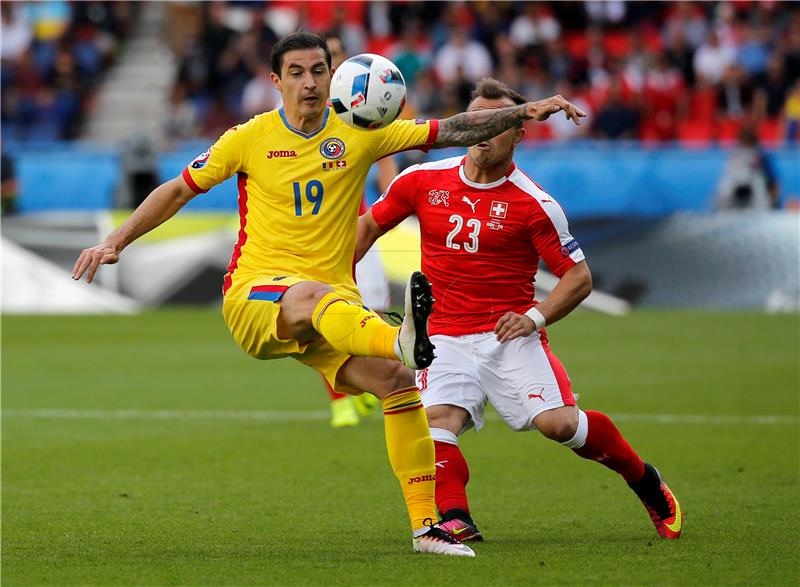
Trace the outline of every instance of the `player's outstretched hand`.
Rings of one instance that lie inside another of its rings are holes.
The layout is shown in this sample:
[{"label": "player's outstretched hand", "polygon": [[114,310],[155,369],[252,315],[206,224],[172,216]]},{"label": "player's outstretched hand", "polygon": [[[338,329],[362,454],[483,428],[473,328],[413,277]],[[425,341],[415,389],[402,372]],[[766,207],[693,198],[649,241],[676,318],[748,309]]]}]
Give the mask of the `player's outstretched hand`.
[{"label": "player's outstretched hand", "polygon": [[86,272],[88,284],[92,282],[95,274],[100,265],[116,263],[119,258],[119,254],[114,246],[102,243],[93,247],[83,250],[80,254],[73,268],[72,278],[79,281]]},{"label": "player's outstretched hand", "polygon": [[551,115],[564,110],[567,120],[572,120],[576,125],[580,125],[580,118],[585,117],[586,113],[560,95],[556,95],[542,100],[527,103],[527,111],[529,116],[537,121],[543,121],[548,119]]},{"label": "player's outstretched hand", "polygon": [[512,340],[521,336],[527,336],[533,333],[536,329],[535,323],[530,317],[512,312],[507,312],[497,322],[495,329],[497,340],[502,343]]}]

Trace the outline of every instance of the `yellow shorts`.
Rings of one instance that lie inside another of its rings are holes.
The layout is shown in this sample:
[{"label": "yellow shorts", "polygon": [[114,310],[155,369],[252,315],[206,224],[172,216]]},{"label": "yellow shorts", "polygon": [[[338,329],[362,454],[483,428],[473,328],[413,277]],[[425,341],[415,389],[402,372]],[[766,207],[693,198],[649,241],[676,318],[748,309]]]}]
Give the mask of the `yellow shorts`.
[{"label": "yellow shorts", "polygon": [[[223,298],[223,315],[231,334],[244,351],[254,358],[265,360],[290,357],[317,370],[333,388],[343,392],[362,392],[351,387],[336,383],[336,377],[340,367],[351,357],[336,350],[322,336],[309,344],[300,344],[296,339],[280,339],[277,333],[277,320],[280,309],[278,302],[286,290],[293,285],[310,279],[302,277],[290,276],[261,275],[257,277],[235,281]],[[350,290],[333,288],[335,292],[349,302],[362,303],[359,297]]]}]

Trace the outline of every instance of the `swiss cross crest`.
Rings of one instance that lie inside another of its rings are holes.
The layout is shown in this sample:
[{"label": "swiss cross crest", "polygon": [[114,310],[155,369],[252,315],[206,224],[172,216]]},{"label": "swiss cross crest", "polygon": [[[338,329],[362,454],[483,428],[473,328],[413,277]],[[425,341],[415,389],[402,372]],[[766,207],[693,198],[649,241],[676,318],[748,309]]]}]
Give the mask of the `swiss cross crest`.
[{"label": "swiss cross crest", "polygon": [[496,201],[492,201],[490,208],[490,217],[500,219],[505,219],[507,214],[508,206],[507,202]]}]

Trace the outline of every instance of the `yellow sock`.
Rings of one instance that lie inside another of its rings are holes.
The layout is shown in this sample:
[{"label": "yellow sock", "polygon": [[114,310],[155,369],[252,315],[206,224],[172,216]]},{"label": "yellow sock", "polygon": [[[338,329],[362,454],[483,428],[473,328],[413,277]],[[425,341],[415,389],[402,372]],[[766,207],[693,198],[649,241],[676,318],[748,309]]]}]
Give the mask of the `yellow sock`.
[{"label": "yellow sock", "polygon": [[399,328],[388,325],[376,314],[358,305],[348,302],[335,293],[331,291],[322,298],[312,314],[312,325],[336,350],[349,355],[378,357],[390,359],[399,359],[395,350],[395,343]]},{"label": "yellow sock", "polygon": [[438,520],[435,503],[435,449],[417,387],[411,387],[394,392],[383,398],[382,402],[387,450],[392,468],[401,486],[411,522],[412,532],[426,527],[424,521],[429,518],[434,522]]}]

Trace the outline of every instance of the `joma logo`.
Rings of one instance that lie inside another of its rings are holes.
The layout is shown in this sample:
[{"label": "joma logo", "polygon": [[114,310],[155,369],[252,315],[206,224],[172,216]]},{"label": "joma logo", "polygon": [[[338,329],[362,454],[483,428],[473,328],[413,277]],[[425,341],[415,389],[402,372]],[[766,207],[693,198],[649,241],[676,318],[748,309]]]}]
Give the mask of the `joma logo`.
[{"label": "joma logo", "polygon": [[296,151],[292,150],[270,150],[267,155],[267,159],[278,158],[293,158],[297,156]]}]

